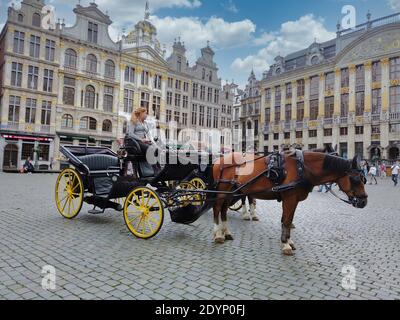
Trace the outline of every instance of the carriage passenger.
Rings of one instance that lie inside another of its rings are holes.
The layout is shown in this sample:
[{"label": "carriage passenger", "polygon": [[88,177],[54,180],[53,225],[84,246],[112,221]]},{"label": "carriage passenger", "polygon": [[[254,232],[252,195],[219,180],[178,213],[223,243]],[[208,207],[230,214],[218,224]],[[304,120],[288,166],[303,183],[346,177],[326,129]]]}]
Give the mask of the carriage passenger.
[{"label": "carriage passenger", "polygon": [[130,124],[129,122],[127,133],[128,137],[133,139],[137,141],[140,147],[142,154],[146,154],[147,150],[152,143],[150,137],[149,129],[145,121],[147,117],[147,111],[144,107],[140,107],[135,109],[132,114]]}]

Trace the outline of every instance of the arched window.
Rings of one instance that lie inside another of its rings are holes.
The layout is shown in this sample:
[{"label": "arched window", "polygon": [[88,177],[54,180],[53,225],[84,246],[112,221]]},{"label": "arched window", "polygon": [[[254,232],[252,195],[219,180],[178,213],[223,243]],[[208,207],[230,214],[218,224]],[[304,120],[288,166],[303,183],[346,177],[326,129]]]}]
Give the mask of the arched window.
[{"label": "arched window", "polygon": [[68,114],[64,114],[62,117],[61,126],[63,128],[73,128],[73,119],[72,115]]},{"label": "arched window", "polygon": [[113,79],[115,78],[115,63],[111,60],[107,60],[105,64],[105,77]]},{"label": "arched window", "polygon": [[36,27],[40,27],[41,25],[41,17],[39,13],[34,13],[32,17],[32,25]]},{"label": "arched window", "polygon": [[66,67],[72,68],[76,69],[77,65],[77,54],[75,50],[71,49],[67,49],[65,52],[65,63],[64,63]]},{"label": "arched window", "polygon": [[84,104],[86,108],[93,109],[95,108],[95,89],[93,86],[89,85],[86,87],[85,94],[85,104]]},{"label": "arched window", "polygon": [[91,117],[82,117],[80,120],[80,129],[87,130],[93,130],[93,131],[97,130],[97,123],[96,119],[95,119]]},{"label": "arched window", "polygon": [[203,68],[202,71],[202,80],[205,80],[206,72],[205,68]]},{"label": "arched window", "polygon": [[209,77],[209,81],[212,82],[213,76],[212,70],[211,72],[210,70]]},{"label": "arched window", "polygon": [[103,121],[102,130],[104,132],[112,132],[112,122],[109,120],[105,120]]},{"label": "arched window", "polygon": [[87,57],[86,65],[86,69],[88,72],[97,73],[97,59],[95,55],[91,54],[90,53]]},{"label": "arched window", "polygon": [[18,19],[17,17],[18,21],[19,22],[23,22],[23,20],[24,18],[22,14],[18,14]]}]

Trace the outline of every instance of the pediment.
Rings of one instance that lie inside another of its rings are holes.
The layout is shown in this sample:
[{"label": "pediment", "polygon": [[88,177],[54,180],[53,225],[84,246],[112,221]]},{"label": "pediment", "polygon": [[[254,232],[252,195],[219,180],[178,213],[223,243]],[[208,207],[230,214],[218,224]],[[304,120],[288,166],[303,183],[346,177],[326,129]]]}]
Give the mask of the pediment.
[{"label": "pediment", "polygon": [[167,63],[155,50],[148,46],[142,46],[144,47],[124,49],[124,54],[130,55],[136,59],[137,58],[153,62],[154,63],[163,65],[166,67],[168,67]]},{"label": "pediment", "polygon": [[78,5],[74,10],[75,13],[83,15],[97,21],[102,22],[109,25],[112,23],[108,15],[104,14],[101,10],[98,9],[96,5],[92,5],[88,7],[83,7]]},{"label": "pediment", "polygon": [[389,55],[400,51],[400,25],[395,25],[397,26],[372,31],[365,34],[350,44],[338,55],[337,60],[338,66],[343,66],[360,61],[364,61],[374,57],[385,55]]}]

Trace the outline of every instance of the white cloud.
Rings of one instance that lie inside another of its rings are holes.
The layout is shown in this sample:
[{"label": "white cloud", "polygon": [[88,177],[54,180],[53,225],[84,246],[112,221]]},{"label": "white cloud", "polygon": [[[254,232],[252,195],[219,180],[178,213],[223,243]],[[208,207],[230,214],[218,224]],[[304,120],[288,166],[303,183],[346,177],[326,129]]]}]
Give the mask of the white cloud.
[{"label": "white cloud", "polygon": [[152,15],[151,20],[157,28],[159,40],[163,43],[172,43],[174,38],[181,37],[181,40],[185,42],[188,52],[189,59],[193,60],[198,50],[206,45],[207,41],[210,41],[212,46],[217,49],[226,49],[245,45],[252,41],[256,27],[254,23],[249,20],[245,20],[234,22],[229,22],[217,17],[212,17],[204,22],[196,17],[184,17],[180,18],[170,17],[160,18]]},{"label": "white cloud", "polygon": [[234,2],[232,1],[234,0],[229,0],[224,6],[226,10],[232,13],[236,13],[235,14],[239,12],[239,11]]},{"label": "white cloud", "polygon": [[400,11],[400,0],[388,0],[388,2],[390,6],[392,9],[392,10],[396,11]]},{"label": "white cloud", "polygon": [[316,38],[318,42],[326,41],[335,37],[335,33],[327,30],[324,26],[324,20],[321,18],[316,18],[313,14],[308,14],[295,21],[289,21],[282,24],[279,31],[269,33],[265,33],[253,41],[257,45],[264,45],[264,48],[260,49],[256,54],[248,56],[244,58],[236,58],[231,65],[231,69],[236,71],[249,72],[253,67],[256,73],[260,74],[266,70],[273,61],[275,57],[279,54],[283,56],[288,54],[305,48],[311,44]]}]

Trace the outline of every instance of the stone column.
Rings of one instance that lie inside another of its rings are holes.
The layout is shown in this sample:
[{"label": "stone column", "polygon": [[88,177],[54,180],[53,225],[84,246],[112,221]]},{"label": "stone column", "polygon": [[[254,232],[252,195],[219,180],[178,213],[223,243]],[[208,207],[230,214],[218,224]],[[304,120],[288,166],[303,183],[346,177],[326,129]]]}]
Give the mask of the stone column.
[{"label": "stone column", "polygon": [[[380,127],[381,133],[381,147],[386,148],[389,146],[389,122],[388,122],[390,110],[390,73],[389,58],[385,58],[381,60],[382,70],[382,114],[381,129]],[[388,155],[382,154],[382,157],[388,158]]]},{"label": "stone column", "polygon": [[339,147],[338,142],[339,144],[339,137],[340,119],[341,111],[340,107],[341,101],[341,69],[336,67],[335,72],[334,97],[334,112],[333,114],[334,120],[332,128],[332,147],[335,148],[336,146]]},{"label": "stone column", "polygon": [[321,73],[319,77],[319,102],[318,115],[317,120],[318,118],[317,137],[317,145],[318,149],[323,147],[324,127],[323,125],[325,116],[325,81],[326,77],[325,73]]},{"label": "stone column", "polygon": [[310,116],[310,77],[306,77],[305,80],[305,89],[304,102],[304,106],[303,135],[303,142],[304,148],[308,149],[308,124]]}]

